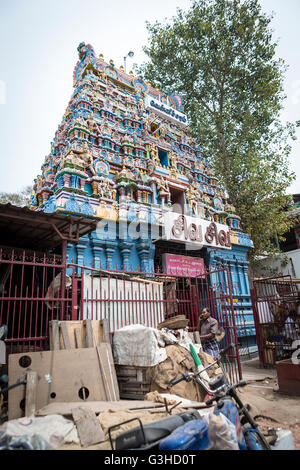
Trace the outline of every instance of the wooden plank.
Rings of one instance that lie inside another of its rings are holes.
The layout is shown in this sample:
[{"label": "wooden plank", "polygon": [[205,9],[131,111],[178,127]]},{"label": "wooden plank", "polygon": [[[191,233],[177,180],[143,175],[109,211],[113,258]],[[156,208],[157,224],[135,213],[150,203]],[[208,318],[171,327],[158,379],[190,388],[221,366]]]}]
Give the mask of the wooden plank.
[{"label": "wooden plank", "polygon": [[110,344],[108,343],[103,343],[106,344],[107,353],[108,355],[111,372],[114,388],[116,395],[116,400],[120,400],[118,383],[115,367],[114,360],[112,352],[112,348]]},{"label": "wooden plank", "polygon": [[[105,388],[103,377],[100,371],[98,355],[96,348],[84,348],[80,349],[72,349],[49,351],[33,352],[29,352],[18,354],[10,354],[8,358],[8,366],[9,386],[25,379],[27,372],[36,371],[39,379],[37,385],[37,389],[36,408],[39,409],[52,402],[64,402],[68,401],[72,402],[93,401],[102,401],[106,400]],[[18,419],[24,415],[21,408],[21,404],[25,397],[25,386],[20,386],[8,391],[8,413],[9,419]],[[25,355],[31,362],[27,368],[22,367],[19,362]]]},{"label": "wooden plank", "polygon": [[6,364],[6,346],[5,342],[1,340],[0,343],[0,365],[5,364]]},{"label": "wooden plank", "polygon": [[[66,326],[68,333],[71,349],[74,348],[85,348],[86,346],[85,334],[83,326],[83,321],[77,320],[73,321],[66,321],[64,322]],[[80,347],[78,347],[76,342],[75,331],[77,329],[78,329],[80,334]],[[63,342],[62,333],[60,338],[63,349]],[[60,324],[63,322],[59,322]]]},{"label": "wooden plank", "polygon": [[51,349],[54,350],[58,350],[60,349],[59,334],[59,324],[58,320],[52,320],[50,323],[50,341]]},{"label": "wooden plank", "polygon": [[107,319],[103,319],[99,321],[99,324],[101,328],[102,332],[102,337],[99,342],[110,343],[110,337],[108,320]]},{"label": "wooden plank", "polygon": [[87,346],[88,348],[92,348],[94,345],[94,338],[92,326],[91,321],[90,319],[86,319],[84,322],[86,331],[86,338]]},{"label": "wooden plank", "polygon": [[110,410],[120,411],[125,410],[153,409],[161,408],[163,405],[160,403],[150,401],[138,400],[129,400],[123,400],[110,402],[106,401],[87,401],[79,403],[77,402],[57,402],[46,405],[36,411],[35,416],[45,416],[53,414],[57,414],[65,416],[72,416],[72,410],[79,406],[82,408],[89,408],[96,414]]},{"label": "wooden plank", "polygon": [[80,330],[79,328],[75,328],[74,330],[75,338],[75,342],[76,348],[80,349],[81,347],[82,349],[82,346]]},{"label": "wooden plank", "polygon": [[105,360],[100,356],[100,352],[98,347],[97,346],[97,351],[98,355],[100,368],[104,381],[104,385],[106,397],[107,401],[115,401],[113,394],[109,385],[109,383],[110,377],[106,375],[106,369],[103,363]]},{"label": "wooden plank", "polygon": [[98,353],[99,361],[101,365],[101,369],[104,371],[103,374],[107,379],[107,383],[109,391],[108,395],[110,396],[112,401],[119,400],[119,390],[116,372],[112,355],[111,346],[109,343],[101,343],[96,346]]},{"label": "wooden plank", "polygon": [[66,323],[65,321],[61,321],[60,324],[60,328],[62,335],[64,347],[66,349],[71,349],[71,345],[69,336],[67,328]]},{"label": "wooden plank", "polygon": [[86,447],[105,441],[105,435],[103,430],[95,413],[92,409],[88,408],[77,407],[72,410],[72,415],[77,428],[78,433],[81,445],[84,447]]},{"label": "wooden plank", "polygon": [[26,387],[25,408],[25,417],[34,416],[36,408],[36,401],[37,379],[37,373],[33,371],[27,373],[26,378]]},{"label": "wooden plank", "polygon": [[69,341],[66,339],[68,346],[70,343],[70,348],[81,348],[94,347],[99,343],[106,342],[111,344],[111,339],[109,331],[108,321],[105,319],[100,320],[84,320],[64,321],[64,322],[56,320],[52,328],[52,322],[49,323],[50,349],[53,350],[54,348],[52,344],[53,343],[52,338],[53,333],[52,329],[55,329],[54,333],[56,342],[55,349],[66,349],[64,341],[68,333]]}]

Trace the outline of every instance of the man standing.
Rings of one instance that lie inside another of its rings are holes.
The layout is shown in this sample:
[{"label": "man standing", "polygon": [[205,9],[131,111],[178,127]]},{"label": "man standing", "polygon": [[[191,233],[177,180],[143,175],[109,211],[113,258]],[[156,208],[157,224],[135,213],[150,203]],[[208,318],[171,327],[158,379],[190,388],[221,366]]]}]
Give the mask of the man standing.
[{"label": "man standing", "polygon": [[298,318],[297,313],[295,310],[291,310],[289,313],[284,325],[284,334],[287,339],[292,342],[292,341],[299,340],[300,338],[299,334],[300,330],[298,323],[299,319]]},{"label": "man standing", "polygon": [[216,335],[218,331],[218,323],[216,319],[212,318],[210,313],[208,309],[204,308],[201,313],[199,317],[198,325],[198,329],[200,334],[200,338],[202,345],[203,351],[208,354],[215,358],[219,355],[219,348],[218,343],[216,339]]}]

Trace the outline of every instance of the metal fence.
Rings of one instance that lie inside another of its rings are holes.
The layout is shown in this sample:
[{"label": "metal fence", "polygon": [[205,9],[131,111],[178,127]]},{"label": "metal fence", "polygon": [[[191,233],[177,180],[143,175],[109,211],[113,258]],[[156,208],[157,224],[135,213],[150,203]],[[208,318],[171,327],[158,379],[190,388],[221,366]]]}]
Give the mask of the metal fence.
[{"label": "metal fence", "polygon": [[[139,324],[156,328],[163,320],[179,315],[184,315],[189,322],[189,332],[197,331],[200,312],[205,306],[210,310],[212,317],[217,319],[220,331],[220,349],[230,344],[234,345],[228,355],[226,368],[232,380],[238,380],[242,377],[242,373],[237,331],[236,316],[234,310],[230,274],[228,268],[219,269],[215,271],[203,273],[199,276],[192,277],[184,276],[168,275],[162,272],[151,273],[111,271],[80,267],[80,274],[77,280],[80,286],[77,290],[80,301],[79,316],[75,309],[71,309],[74,313],[73,319],[108,319],[111,333],[120,328],[133,324]],[[212,281],[217,275],[218,283]]]},{"label": "metal fence", "polygon": [[220,349],[230,343],[234,344],[227,359],[226,368],[232,380],[238,380],[242,375],[237,333],[237,328],[229,269],[225,268],[192,277],[166,275],[162,272],[150,273],[114,271],[74,265],[64,265],[60,257],[21,250],[0,249],[0,324],[8,324],[8,353],[45,350],[49,350],[49,321],[56,319],[61,320],[81,320],[89,318],[93,320],[107,319],[112,333],[123,326],[138,324],[156,328],[159,323],[176,315],[184,315],[189,321],[189,331],[196,331],[199,315],[203,307],[208,307],[213,317],[217,319],[222,333],[220,337]]},{"label": "metal fence", "polygon": [[299,281],[292,279],[290,275],[270,278],[255,280],[251,292],[259,355],[261,365],[265,367],[270,366],[274,366],[277,361],[290,358],[298,346],[296,342],[300,337],[297,332],[300,328],[298,311],[300,304],[300,300]]},{"label": "metal fence", "polygon": [[48,323],[54,319],[69,319],[70,303],[70,289],[66,289],[65,265],[61,265],[61,256],[49,255],[24,250],[0,248],[0,325],[4,324],[8,325],[8,337],[6,341],[9,353],[43,350],[48,350]]}]

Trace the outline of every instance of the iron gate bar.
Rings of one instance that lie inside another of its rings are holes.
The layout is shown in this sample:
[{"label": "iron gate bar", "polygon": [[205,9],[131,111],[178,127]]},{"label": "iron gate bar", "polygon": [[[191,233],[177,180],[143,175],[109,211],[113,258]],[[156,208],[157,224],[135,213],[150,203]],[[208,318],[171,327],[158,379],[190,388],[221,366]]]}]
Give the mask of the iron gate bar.
[{"label": "iron gate bar", "polygon": [[[196,328],[201,304],[210,306],[212,312],[215,311],[214,304],[218,303],[220,308],[219,321],[224,327],[227,334],[227,344],[232,341],[235,346],[229,357],[229,362],[226,366],[230,375],[238,379],[242,379],[242,371],[238,345],[237,330],[229,271],[228,267],[205,273],[205,278],[197,278],[203,287],[200,300],[198,291],[197,303],[191,289],[187,289],[184,283],[187,279],[192,287],[196,278],[186,278],[167,275],[161,272],[146,273],[137,271],[104,270],[77,264],[75,268],[80,269],[81,298],[80,303],[80,319],[85,319],[84,314],[95,320],[96,315],[107,318],[112,328],[111,332],[124,326],[128,318],[137,320],[141,323],[156,327],[158,322],[158,318],[163,314],[169,317],[183,313],[190,321],[189,328],[193,332]],[[150,280],[164,282],[163,298],[159,292],[154,293],[154,284],[148,289],[141,290],[141,282],[138,283],[134,293],[132,282],[127,292],[125,286],[127,280],[146,282]],[[217,287],[217,292],[213,292],[210,285],[210,275],[218,272],[222,274],[222,278]],[[90,283],[89,292],[84,292],[84,273],[90,274]],[[171,289],[166,298],[167,291],[165,281],[172,281],[176,289]],[[106,278],[106,285],[102,284]]]},{"label": "iron gate bar", "polygon": [[260,363],[262,367],[274,366],[276,361],[282,360],[290,357],[292,353],[293,336],[294,334],[290,325],[286,321],[292,309],[296,311],[300,303],[300,293],[298,287],[298,282],[292,282],[295,280],[289,275],[285,275],[266,278],[254,279],[251,294],[258,345]]},{"label": "iron gate bar", "polygon": [[[14,249],[0,248],[0,266],[6,266],[10,273],[9,278],[5,279],[0,297],[0,324],[4,323],[9,326],[9,334],[6,342],[10,347],[10,352],[13,352],[14,348],[25,350],[25,344],[29,349],[33,346],[35,351],[39,343],[40,349],[44,349],[43,345],[48,340],[48,327],[49,319],[59,318],[64,319],[65,313],[70,300],[69,295],[62,296],[62,291],[59,287],[55,290],[54,282],[59,273],[62,277],[67,265],[60,261],[61,256],[50,255],[36,256],[35,251],[32,256],[28,257],[25,250],[18,250],[17,255]],[[50,288],[52,283],[52,293]]]},{"label": "iron gate bar", "polygon": [[[210,287],[212,295],[208,297],[208,288],[207,291],[207,296],[205,299],[209,305],[209,310],[214,318],[216,312],[219,326],[222,325],[229,335],[225,336],[225,343],[229,344],[233,342],[234,344],[234,350],[235,354],[228,354],[229,359],[233,359],[237,366],[238,380],[242,380],[242,372],[241,363],[238,345],[237,331],[235,319],[235,314],[233,305],[232,286],[230,272],[228,267],[215,269],[207,273],[207,280],[211,281],[212,277],[219,274],[220,281],[216,284],[210,282],[208,285]],[[218,300],[221,304],[221,319],[217,308],[213,308],[215,303],[217,306]],[[231,376],[235,372],[229,367]]]},{"label": "iron gate bar", "polygon": [[[122,327],[125,323],[137,320],[143,324],[155,327],[164,318],[182,314],[189,320],[189,328],[191,332],[196,329],[201,306],[210,306],[212,312],[216,313],[217,304],[219,311],[218,317],[224,325],[229,338],[233,338],[236,346],[237,338],[229,273],[227,268],[205,273],[204,277],[188,277],[167,275],[163,272],[149,272],[112,270],[64,263],[59,256],[36,256],[35,251],[30,260],[26,255],[26,249],[16,256],[14,250],[10,251],[8,259],[0,249],[0,265],[7,266],[7,276],[0,297],[0,321],[9,320],[10,332],[7,342],[12,350],[21,346],[24,352],[25,347],[43,350],[49,348],[49,321],[54,319],[69,320],[84,319],[85,314],[94,319],[107,318],[112,327],[111,332]],[[235,355],[231,354],[227,368],[230,374],[241,375],[240,361],[237,347]],[[222,273],[216,293],[212,291],[210,276],[217,272]],[[71,288],[65,291],[66,286],[64,276],[67,268],[70,272]],[[85,286],[85,274],[89,274],[90,286]],[[53,282],[61,276],[62,283],[55,287]],[[226,278],[229,282],[225,288]]]}]

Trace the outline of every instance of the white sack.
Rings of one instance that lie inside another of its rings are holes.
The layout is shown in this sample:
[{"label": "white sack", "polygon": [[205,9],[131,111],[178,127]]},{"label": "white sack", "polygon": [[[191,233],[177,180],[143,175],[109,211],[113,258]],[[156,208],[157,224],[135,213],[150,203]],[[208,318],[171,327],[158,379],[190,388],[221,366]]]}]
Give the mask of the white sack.
[{"label": "white sack", "polygon": [[167,354],[165,348],[160,346],[161,340],[159,330],[150,327],[146,327],[142,325],[136,324],[137,325],[126,326],[114,332],[113,339],[113,350],[114,360],[116,364],[121,365],[135,366],[148,367],[153,366],[167,359]]},{"label": "white sack", "polygon": [[0,433],[3,433],[8,436],[38,435],[50,444],[54,448],[58,447],[64,443],[80,443],[76,426],[73,421],[67,419],[60,415],[49,415],[44,417],[27,417],[8,421],[0,426]]}]

